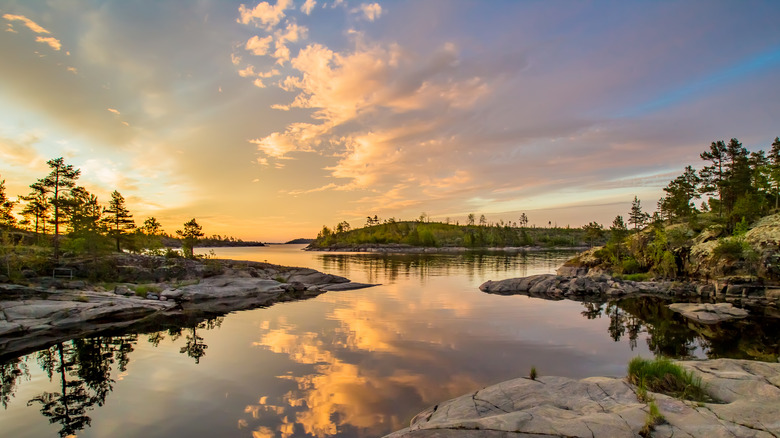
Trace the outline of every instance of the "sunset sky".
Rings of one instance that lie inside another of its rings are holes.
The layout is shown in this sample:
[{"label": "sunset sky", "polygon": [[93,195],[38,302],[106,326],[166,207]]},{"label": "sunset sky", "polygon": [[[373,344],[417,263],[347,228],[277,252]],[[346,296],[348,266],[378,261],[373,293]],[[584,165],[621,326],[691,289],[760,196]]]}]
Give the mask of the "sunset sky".
[{"label": "sunset sky", "polygon": [[269,2],[196,1],[0,0],[0,176],[10,197],[29,193],[29,185],[48,173],[45,160],[61,156],[83,172],[79,182],[105,202],[114,188],[124,195],[137,223],[155,215],[169,233],[194,216],[207,233],[274,242],[316,235],[320,228],[346,220],[354,226],[364,225],[366,215],[412,220],[425,211],[432,219],[464,222],[468,213],[485,214],[489,221],[514,220],[524,211],[532,224],[582,225],[593,220],[609,225],[616,214],[626,214],[634,194],[652,212],[664,186],[688,164],[702,165],[698,156],[714,140],[740,139],[749,150],[768,149],[780,130],[780,1],[492,1],[422,0],[366,2],[347,0],[273,0]]}]

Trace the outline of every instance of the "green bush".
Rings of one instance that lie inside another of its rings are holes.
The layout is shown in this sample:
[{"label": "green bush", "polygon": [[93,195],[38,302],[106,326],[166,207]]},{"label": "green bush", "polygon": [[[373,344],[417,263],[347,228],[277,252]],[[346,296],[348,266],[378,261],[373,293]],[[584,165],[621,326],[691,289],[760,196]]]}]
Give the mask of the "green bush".
[{"label": "green bush", "polygon": [[624,274],[635,274],[639,273],[641,269],[639,263],[636,259],[632,258],[628,258],[621,261],[621,272]]},{"label": "green bush", "polygon": [[636,357],[629,362],[628,369],[628,381],[633,384],[644,389],[684,399],[696,401],[706,401],[710,399],[702,387],[701,379],[694,376],[692,372],[686,371],[680,366],[665,358],[650,360]]},{"label": "green bush", "polygon": [[722,260],[737,261],[743,258],[743,254],[747,245],[742,239],[736,238],[723,238],[718,241],[717,245],[713,250],[713,258],[716,260]]}]

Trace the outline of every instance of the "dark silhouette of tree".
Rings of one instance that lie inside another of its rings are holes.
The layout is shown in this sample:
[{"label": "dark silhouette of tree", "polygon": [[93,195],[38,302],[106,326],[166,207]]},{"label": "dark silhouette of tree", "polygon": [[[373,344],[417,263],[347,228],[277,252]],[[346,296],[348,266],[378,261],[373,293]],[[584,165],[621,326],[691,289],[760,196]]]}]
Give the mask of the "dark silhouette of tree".
[{"label": "dark silhouette of tree", "polygon": [[185,257],[190,258],[194,258],[194,254],[193,250],[199,238],[203,236],[202,227],[198,224],[194,218],[184,224],[183,230],[177,230],[176,234],[180,236],[182,240],[182,251]]},{"label": "dark silhouette of tree", "polygon": [[475,216],[473,213],[469,213],[467,217],[467,225],[472,226],[475,224]]},{"label": "dark silhouette of tree", "polygon": [[46,222],[48,218],[48,214],[51,207],[47,197],[47,190],[40,181],[39,181],[29,186],[33,189],[27,196],[20,196],[21,199],[27,203],[21,212],[24,217],[34,217],[35,221],[35,226],[34,230],[36,234],[39,232],[46,233]]},{"label": "dark silhouette of tree", "polygon": [[53,221],[55,230],[53,243],[55,261],[59,261],[59,226],[63,221],[60,213],[63,206],[65,197],[71,189],[75,187],[75,182],[80,175],[80,170],[75,168],[71,165],[65,164],[63,158],[61,157],[47,161],[47,165],[51,168],[51,173],[39,181],[51,196],[51,203],[54,209]]},{"label": "dark silhouette of tree", "polygon": [[121,242],[127,235],[129,231],[135,229],[135,224],[133,220],[132,215],[126,207],[124,197],[118,191],[114,190],[111,195],[108,207],[103,210],[106,215],[105,221],[108,227],[109,236],[116,240],[116,252],[121,252]]},{"label": "dark silhouette of tree", "polygon": [[520,227],[521,227],[525,228],[528,224],[528,218],[526,214],[525,213],[521,213],[519,220]]},{"label": "dark silhouette of tree", "polygon": [[146,234],[152,236],[160,235],[162,231],[162,227],[158,220],[154,217],[148,217],[144,222],[142,227],[142,231]]},{"label": "dark silhouette of tree", "polygon": [[16,221],[12,211],[14,207],[15,202],[9,200],[6,195],[5,190],[5,180],[0,180],[0,226],[6,227],[10,227],[14,225]]}]

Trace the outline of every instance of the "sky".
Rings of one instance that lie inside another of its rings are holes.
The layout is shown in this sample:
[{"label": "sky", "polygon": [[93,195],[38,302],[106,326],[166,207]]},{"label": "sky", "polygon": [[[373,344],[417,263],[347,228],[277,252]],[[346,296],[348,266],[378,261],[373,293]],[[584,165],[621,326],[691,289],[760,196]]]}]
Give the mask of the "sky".
[{"label": "sky", "polygon": [[639,1],[291,0],[246,3],[221,0],[55,0],[0,0],[0,176],[10,197],[27,194],[32,183],[48,174],[46,161],[60,156],[83,172],[79,182],[106,203],[114,189],[122,193],[137,224],[154,215],[170,233],[194,217],[207,233],[272,242],[315,236],[321,228],[345,220],[355,227],[364,225],[366,216],[412,220],[424,213],[432,219],[464,223],[468,214],[485,215],[489,222],[516,221],[525,212],[531,225],[581,226],[593,220],[608,226],[617,214],[625,216],[635,195],[647,211],[654,211],[663,187],[689,164],[701,167],[699,155],[712,141],[738,138],[748,150],[768,149],[780,130],[780,1]]}]

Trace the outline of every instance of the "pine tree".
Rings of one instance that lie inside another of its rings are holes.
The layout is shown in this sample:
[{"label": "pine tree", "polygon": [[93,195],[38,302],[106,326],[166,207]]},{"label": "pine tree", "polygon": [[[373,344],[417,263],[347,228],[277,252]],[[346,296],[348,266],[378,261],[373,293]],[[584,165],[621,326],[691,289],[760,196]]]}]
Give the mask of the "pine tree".
[{"label": "pine tree", "polygon": [[718,192],[719,209],[718,216],[722,216],[722,208],[725,165],[727,164],[726,144],[723,141],[711,142],[710,150],[700,154],[701,159],[713,162],[710,166],[706,166],[698,173],[702,184],[700,190],[700,194],[705,195]]},{"label": "pine tree", "polygon": [[776,137],[772,144],[772,148],[767,157],[769,161],[770,173],[769,171],[772,188],[775,195],[775,209],[780,208],[780,137]]},{"label": "pine tree", "polygon": [[62,157],[47,161],[47,165],[51,168],[51,173],[39,182],[47,191],[51,196],[51,203],[54,208],[54,213],[53,220],[55,229],[54,242],[54,255],[55,261],[59,261],[59,226],[63,221],[60,212],[64,205],[64,201],[65,197],[71,189],[75,187],[75,181],[80,175],[80,170],[75,168],[71,165],[66,165]]},{"label": "pine tree", "polygon": [[15,224],[16,220],[12,212],[15,202],[9,200],[6,195],[5,190],[5,180],[0,180],[0,226],[7,227],[11,227]]},{"label": "pine tree", "polygon": [[183,230],[177,230],[176,234],[182,238],[182,251],[187,258],[194,258],[194,247],[198,239],[203,236],[202,227],[198,224],[194,218],[184,224]]},{"label": "pine tree", "polygon": [[116,190],[112,192],[108,207],[103,210],[106,215],[105,221],[108,228],[108,233],[116,242],[116,248],[117,252],[121,252],[121,241],[128,232],[136,227],[129,210],[125,206],[125,198]]},{"label": "pine tree", "polygon": [[46,224],[51,206],[47,197],[47,190],[40,181],[39,181],[29,186],[33,189],[27,196],[21,196],[19,197],[27,203],[21,212],[23,216],[28,217],[32,216],[35,220],[35,228],[34,228],[36,235],[41,229],[41,233],[46,233]]},{"label": "pine tree", "polygon": [[649,219],[649,215],[642,211],[641,204],[640,200],[635,196],[632,205],[629,215],[628,223],[633,225],[636,233],[646,224]]}]

